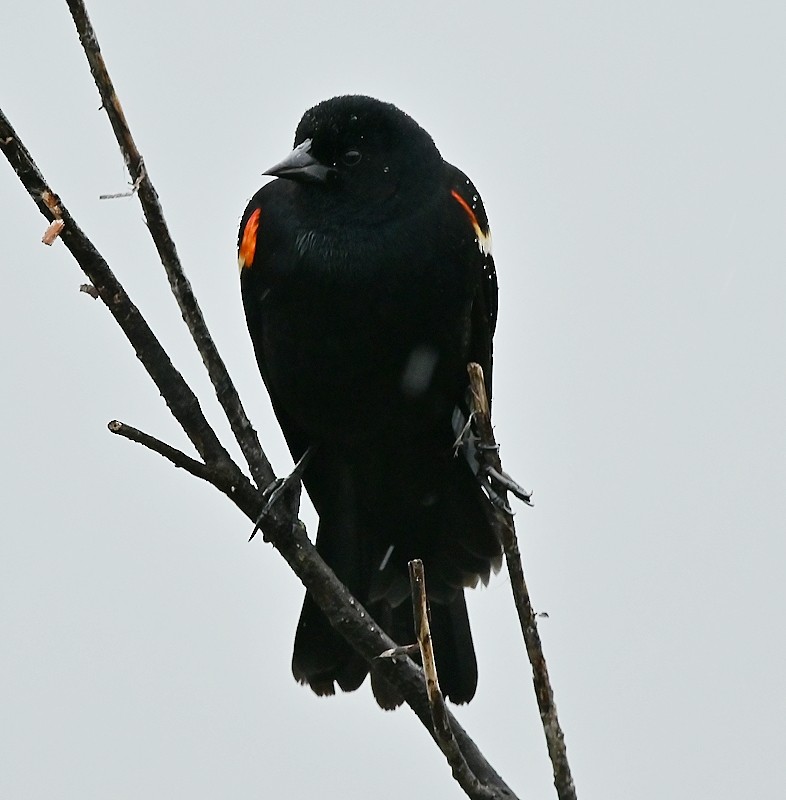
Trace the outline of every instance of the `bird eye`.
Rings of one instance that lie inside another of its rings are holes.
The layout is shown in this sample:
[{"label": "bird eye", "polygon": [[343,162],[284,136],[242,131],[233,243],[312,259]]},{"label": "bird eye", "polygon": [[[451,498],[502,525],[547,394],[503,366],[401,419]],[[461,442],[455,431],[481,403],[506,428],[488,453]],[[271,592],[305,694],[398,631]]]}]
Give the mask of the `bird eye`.
[{"label": "bird eye", "polygon": [[362,155],[358,149],[354,148],[349,148],[342,154],[341,159],[344,164],[348,166],[354,166],[360,162]]}]

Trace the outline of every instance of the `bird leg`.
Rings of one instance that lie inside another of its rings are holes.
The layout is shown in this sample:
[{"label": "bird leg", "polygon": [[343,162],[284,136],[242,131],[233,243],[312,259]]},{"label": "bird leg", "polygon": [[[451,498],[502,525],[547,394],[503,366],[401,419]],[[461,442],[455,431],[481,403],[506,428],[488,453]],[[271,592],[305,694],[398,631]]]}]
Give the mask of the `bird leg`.
[{"label": "bird leg", "polygon": [[[463,449],[465,456],[473,468],[476,478],[490,502],[498,509],[509,515],[513,514],[504,494],[508,491],[528,505],[532,505],[531,499],[532,493],[519,485],[511,476],[488,463],[487,453],[496,453],[500,450],[498,443],[484,443],[474,429],[476,412],[472,411],[468,416],[464,425],[458,432],[453,447],[456,454]],[[454,430],[458,427],[454,422]]]},{"label": "bird leg", "polygon": [[472,430],[473,414],[470,414],[461,430],[458,433],[453,445],[454,454],[458,454],[458,452],[468,441]]}]

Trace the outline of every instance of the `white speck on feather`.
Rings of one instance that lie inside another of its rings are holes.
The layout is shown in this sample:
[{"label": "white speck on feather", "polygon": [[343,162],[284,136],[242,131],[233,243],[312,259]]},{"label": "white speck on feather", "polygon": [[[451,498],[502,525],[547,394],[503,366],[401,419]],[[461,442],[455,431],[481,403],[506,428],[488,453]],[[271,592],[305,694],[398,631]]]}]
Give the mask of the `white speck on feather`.
[{"label": "white speck on feather", "polygon": [[431,382],[438,359],[438,353],[435,347],[428,345],[419,345],[412,350],[403,371],[401,381],[401,388],[404,394],[413,397],[423,394],[428,388]]}]

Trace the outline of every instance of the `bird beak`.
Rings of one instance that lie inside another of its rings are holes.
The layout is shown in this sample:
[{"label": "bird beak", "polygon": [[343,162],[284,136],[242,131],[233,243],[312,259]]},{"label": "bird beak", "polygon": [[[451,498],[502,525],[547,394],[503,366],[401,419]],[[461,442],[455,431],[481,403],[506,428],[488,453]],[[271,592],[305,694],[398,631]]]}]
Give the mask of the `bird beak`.
[{"label": "bird beak", "polygon": [[293,150],[287,157],[267,170],[262,174],[304,182],[310,182],[325,183],[330,176],[336,173],[335,168],[322,164],[310,152],[312,143],[312,139],[306,139]]}]

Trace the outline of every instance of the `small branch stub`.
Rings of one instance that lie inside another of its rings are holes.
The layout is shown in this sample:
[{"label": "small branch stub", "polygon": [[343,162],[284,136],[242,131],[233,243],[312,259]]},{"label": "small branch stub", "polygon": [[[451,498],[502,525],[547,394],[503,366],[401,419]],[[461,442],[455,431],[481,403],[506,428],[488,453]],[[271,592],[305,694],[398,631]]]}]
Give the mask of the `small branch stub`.
[{"label": "small branch stub", "polygon": [[146,176],[143,158],[140,155],[139,160],[139,173],[135,181],[131,184],[131,188],[127,191],[116,193],[103,194],[99,195],[99,200],[106,200],[133,197],[138,191],[141,183]]},{"label": "small branch stub", "polygon": [[47,189],[41,193],[41,199],[48,210],[54,218],[40,240],[47,246],[51,246],[65,227],[65,223],[62,219],[62,210],[58,196]]},{"label": "small branch stub", "polygon": [[62,219],[54,219],[51,223],[42,237],[42,243],[50,247],[58,237],[66,225]]}]

